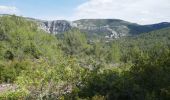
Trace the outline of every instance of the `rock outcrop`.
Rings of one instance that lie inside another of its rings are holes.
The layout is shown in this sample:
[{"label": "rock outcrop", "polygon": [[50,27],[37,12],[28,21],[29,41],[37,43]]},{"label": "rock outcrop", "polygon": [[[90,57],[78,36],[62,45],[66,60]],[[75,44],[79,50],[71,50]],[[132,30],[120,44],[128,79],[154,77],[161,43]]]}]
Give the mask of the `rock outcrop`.
[{"label": "rock outcrop", "polygon": [[122,36],[127,36],[138,35],[138,34],[152,31],[157,30],[163,28],[170,27],[170,23],[167,23],[167,22],[149,25],[140,25],[135,23],[131,23],[126,21],[115,19],[81,19],[83,20],[78,20],[70,22],[65,20],[47,21],[39,21],[39,24],[40,28],[49,33],[54,34],[62,33],[68,31],[73,28],[75,28],[79,29],[84,32],[90,37],[98,36],[108,38],[110,39],[124,37]]},{"label": "rock outcrop", "polygon": [[58,20],[54,21],[45,21],[41,23],[40,24],[40,28],[49,33],[56,34],[60,33],[65,32],[71,29],[72,27],[70,23],[70,22],[63,20]]}]

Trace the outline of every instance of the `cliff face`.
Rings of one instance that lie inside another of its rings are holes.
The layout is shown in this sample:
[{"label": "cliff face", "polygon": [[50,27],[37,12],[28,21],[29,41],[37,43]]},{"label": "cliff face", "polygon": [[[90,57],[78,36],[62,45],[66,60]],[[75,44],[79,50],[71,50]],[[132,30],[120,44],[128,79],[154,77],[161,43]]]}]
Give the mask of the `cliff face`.
[{"label": "cliff face", "polygon": [[120,37],[129,35],[129,30],[127,26],[122,23],[116,22],[117,23],[113,22],[111,24],[106,22],[106,21],[101,19],[99,20],[91,20],[85,19],[87,20],[79,20],[71,22],[63,20],[49,21],[41,21],[39,25],[41,29],[42,29],[47,32],[52,34],[56,34],[65,32],[73,28],[77,28],[84,32],[85,32],[91,37],[99,35],[100,36],[107,38],[118,38]]},{"label": "cliff face", "polygon": [[40,28],[49,33],[54,34],[62,33],[67,31],[73,28],[77,28],[86,33],[87,33],[87,36],[91,37],[98,36],[108,38],[117,38],[125,36],[129,36],[136,35],[142,33],[148,32],[156,30],[163,28],[170,27],[170,23],[161,23],[149,25],[141,25],[133,23],[128,22],[126,21],[115,19],[81,19],[83,20],[79,20],[71,22],[65,20],[47,21],[40,21],[40,25],[39,23]]},{"label": "cliff face", "polygon": [[58,20],[54,21],[45,21],[41,23],[40,24],[40,28],[49,33],[56,34],[60,33],[65,32],[71,29],[72,27],[70,23],[70,22],[63,20]]}]

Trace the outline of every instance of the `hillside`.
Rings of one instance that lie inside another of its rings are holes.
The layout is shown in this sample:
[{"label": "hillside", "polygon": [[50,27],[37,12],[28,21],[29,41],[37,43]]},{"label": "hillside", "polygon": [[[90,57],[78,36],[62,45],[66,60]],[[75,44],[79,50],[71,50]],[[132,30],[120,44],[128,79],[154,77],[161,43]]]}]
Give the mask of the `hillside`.
[{"label": "hillside", "polygon": [[100,38],[98,37],[111,39],[118,38],[126,36],[132,36],[147,32],[148,32],[161,29],[163,28],[170,27],[170,23],[166,22],[156,24],[148,25],[141,25],[134,23],[132,23],[125,21],[117,19],[83,19],[81,20],[74,21],[72,22],[63,20],[49,21],[45,21],[41,22],[41,28],[50,33],[55,33],[53,34],[61,33],[65,32],[73,28],[77,28],[81,30],[83,32],[87,33],[88,38],[90,38],[92,39],[96,37],[98,38]]},{"label": "hillside", "polygon": [[134,37],[130,37],[121,39],[118,41],[122,41],[122,45],[125,46],[129,46],[130,44],[134,44],[142,46],[141,48],[147,47],[145,48],[148,49],[148,48],[156,45],[163,44],[169,45],[170,43],[170,28],[168,27],[169,28],[164,28],[159,30],[148,32],[149,33],[144,33]]},{"label": "hillside", "polygon": [[[98,38],[113,39],[122,37],[139,35],[139,34],[153,31],[168,27],[170,27],[170,23],[169,22],[165,22],[153,24],[147,25],[142,25],[135,23],[133,23],[118,19],[84,19],[72,21],[63,20],[59,20],[49,21],[37,19],[31,18],[26,18],[24,19],[32,21],[38,24],[38,27],[48,33],[55,34],[60,34],[68,31],[75,28],[79,29],[80,31],[86,33],[87,37],[91,40]],[[11,16],[9,15],[1,15],[4,16]]]},{"label": "hillside", "polygon": [[[11,16],[4,16],[0,17],[0,83],[5,84],[0,86],[4,86],[6,87],[1,87],[2,91],[0,91],[0,99],[5,99],[14,98],[12,99],[20,98],[26,95],[30,95],[30,99],[35,99],[33,95],[40,92],[39,89],[43,88],[42,87],[38,87],[43,83],[43,87],[45,89],[49,88],[47,83],[52,83],[55,87],[60,86],[60,88],[64,88],[65,85],[69,85],[68,80],[72,80],[73,83],[76,74],[74,76],[74,71],[77,73],[76,71],[80,72],[80,69],[77,64],[73,62],[75,61],[70,58],[63,56],[63,52],[61,50],[59,46],[59,42],[58,41],[54,35],[51,35],[39,29],[36,23],[32,21],[25,20],[24,18],[15,16]],[[16,86],[11,88],[10,86]],[[58,93],[58,90],[54,90]],[[40,91],[44,93],[46,92],[44,91]],[[6,98],[4,97],[9,97],[10,98]],[[57,95],[58,97],[58,94],[54,94]],[[76,69],[73,68],[76,67]],[[50,82],[49,80],[50,77]]]},{"label": "hillside", "polygon": [[[98,41],[88,42],[89,37],[79,28],[67,28],[64,26],[71,25],[64,21],[59,21],[46,23],[50,28],[54,25],[57,31],[63,32],[60,37],[56,37],[55,34],[51,34],[41,29],[39,25],[47,21],[44,21],[19,17],[14,15],[10,16],[0,16],[0,99],[5,100],[61,100],[127,100],[170,100],[170,62],[170,28],[167,27],[168,23],[157,24],[153,25],[145,26],[149,32],[144,31],[144,33],[130,37],[121,37],[108,42],[104,39],[98,38]],[[135,24],[119,20],[94,20],[94,19],[89,22],[89,20],[83,20],[75,22],[80,23],[77,27],[89,25],[97,27],[108,25],[118,27],[131,25],[136,27],[141,25]]]}]

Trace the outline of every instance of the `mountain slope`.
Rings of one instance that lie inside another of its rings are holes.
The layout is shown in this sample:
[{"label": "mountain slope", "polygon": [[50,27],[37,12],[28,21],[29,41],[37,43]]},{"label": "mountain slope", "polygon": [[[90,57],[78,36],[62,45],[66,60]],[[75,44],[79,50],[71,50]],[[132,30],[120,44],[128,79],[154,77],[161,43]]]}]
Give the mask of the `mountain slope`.
[{"label": "mountain slope", "polygon": [[[25,19],[36,22],[38,25],[40,29],[42,29],[47,32],[53,34],[57,34],[61,33],[66,32],[74,28],[76,28],[80,30],[85,33],[88,37],[88,38],[92,39],[96,37],[99,38],[99,37],[102,38],[111,39],[118,38],[126,36],[130,36],[139,35],[139,34],[153,31],[168,27],[170,27],[170,23],[166,22],[159,23],[155,24],[147,25],[141,25],[134,23],[133,23],[118,19],[83,19],[74,21],[60,20],[49,21],[36,19],[32,18],[25,18]],[[9,15],[0,15],[3,16],[11,16]]]},{"label": "mountain slope", "polygon": [[167,28],[164,28],[159,30],[153,31],[146,33],[141,34],[133,37],[128,37],[116,40],[116,42],[117,40],[122,49],[122,51],[125,51],[123,52],[129,51],[125,49],[133,47],[138,46],[140,50],[148,51],[149,49],[153,50],[151,49],[155,47],[155,46],[166,45],[166,46],[170,45],[170,27]]},{"label": "mountain slope", "polygon": [[[3,82],[12,82],[15,80],[16,76],[18,76],[21,71],[27,69],[27,68],[32,66],[30,63],[35,61],[39,59],[44,59],[45,57],[47,61],[50,61],[51,59],[56,60],[58,56],[62,54],[57,45],[58,42],[55,36],[45,33],[37,28],[37,27],[36,23],[23,19],[25,18],[14,16],[3,16],[5,17],[0,17],[0,77],[0,83]],[[48,62],[51,63],[55,63],[53,62]],[[39,64],[35,64],[35,66],[37,65]]]},{"label": "mountain slope", "polygon": [[78,20],[71,22],[63,20],[49,21],[45,21],[41,22],[41,28],[50,33],[51,33],[55,34],[64,32],[69,30],[73,28],[77,28],[86,33],[88,37],[94,37],[117,38],[125,36],[129,36],[138,35],[138,34],[152,31],[168,27],[170,27],[170,23],[166,22],[156,24],[148,25],[141,25],[134,23],[132,23],[125,21],[117,19],[80,19],[82,20]]}]

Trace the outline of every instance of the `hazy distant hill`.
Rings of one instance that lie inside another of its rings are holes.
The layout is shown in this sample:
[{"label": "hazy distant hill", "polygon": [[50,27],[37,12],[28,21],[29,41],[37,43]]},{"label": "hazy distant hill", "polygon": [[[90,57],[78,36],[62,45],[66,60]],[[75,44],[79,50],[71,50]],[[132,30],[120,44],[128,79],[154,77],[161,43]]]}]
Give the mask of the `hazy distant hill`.
[{"label": "hazy distant hill", "polygon": [[[163,28],[170,27],[170,23],[168,22],[164,22],[155,24],[147,25],[140,25],[136,23],[133,23],[122,20],[116,19],[83,19],[74,21],[60,20],[49,21],[36,19],[32,18],[26,18],[26,19],[34,21],[38,23],[40,28],[49,33],[53,34],[57,34],[65,32],[70,30],[73,28],[75,28],[79,29],[84,32],[88,34],[86,35],[90,38],[99,37],[111,39],[117,38],[125,36],[132,36],[137,35],[141,33],[152,32],[150,31],[158,30]],[[10,16],[8,15],[0,15],[3,16]]]},{"label": "hazy distant hill", "polygon": [[43,21],[41,24],[42,27],[45,31],[56,34],[59,33],[61,33],[69,30],[73,28],[77,28],[84,32],[88,33],[87,35],[90,37],[97,37],[99,36],[107,38],[118,38],[124,36],[129,36],[136,35],[142,33],[148,32],[156,30],[163,28],[170,27],[170,23],[166,22],[156,24],[148,25],[140,25],[138,24],[125,21],[116,19],[81,19],[83,20],[78,20],[71,22],[65,20],[47,21]]}]

